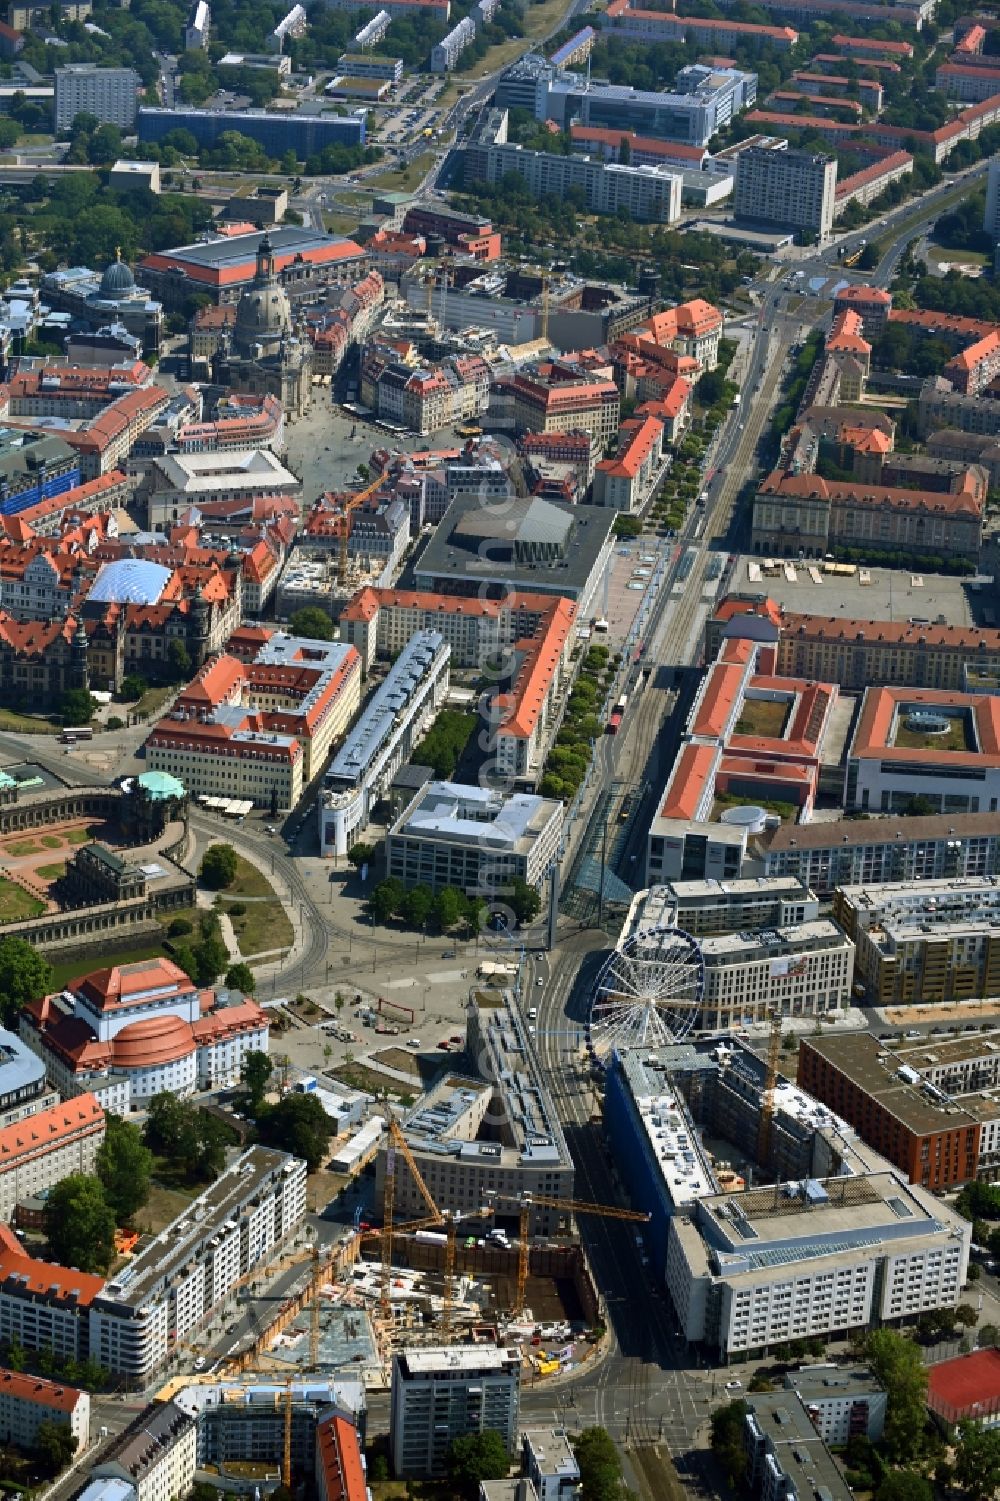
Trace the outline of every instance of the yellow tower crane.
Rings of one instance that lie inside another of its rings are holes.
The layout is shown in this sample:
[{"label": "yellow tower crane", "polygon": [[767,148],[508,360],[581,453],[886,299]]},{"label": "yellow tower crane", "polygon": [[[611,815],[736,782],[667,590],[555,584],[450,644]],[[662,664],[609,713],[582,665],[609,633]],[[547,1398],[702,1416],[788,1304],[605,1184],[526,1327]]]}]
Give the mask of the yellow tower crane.
[{"label": "yellow tower crane", "polygon": [[770,1148],[775,1103],[774,1094],[777,1078],[780,1053],[782,1015],[779,1007],[771,1012],[765,1079],[758,1127],[757,1158],[761,1168],[765,1167]]},{"label": "yellow tower crane", "polygon": [[423,1218],[405,1223],[400,1230],[410,1233],[429,1226],[442,1226],[446,1217],[438,1207],[420,1172],[403,1132],[395,1118],[390,1115],[383,1195],[383,1220],[380,1235],[381,1274],[380,1293],[380,1311],[384,1324],[388,1327],[391,1320],[391,1267],[395,1212],[396,1152],[401,1153],[418,1191],[428,1209],[428,1214]]},{"label": "yellow tower crane", "polygon": [[651,1217],[649,1213],[577,1200],[531,1194],[525,1194],[519,1197],[498,1196],[492,1199],[492,1204],[509,1203],[519,1209],[519,1232],[517,1282],[514,1312],[519,1315],[525,1311],[530,1248],[529,1235],[531,1211],[536,1206],[548,1207],[578,1214],[590,1214],[600,1217],[635,1222],[648,1223]]}]

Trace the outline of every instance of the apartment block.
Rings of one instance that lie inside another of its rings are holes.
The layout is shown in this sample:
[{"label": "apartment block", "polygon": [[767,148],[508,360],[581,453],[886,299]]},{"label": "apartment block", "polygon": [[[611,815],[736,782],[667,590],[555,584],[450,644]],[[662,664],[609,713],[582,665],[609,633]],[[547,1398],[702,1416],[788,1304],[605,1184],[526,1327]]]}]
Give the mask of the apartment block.
[{"label": "apartment block", "polygon": [[660,887],[663,902],[671,908],[675,925],[699,937],[720,933],[733,933],[749,929],[780,928],[813,921],[819,917],[819,901],[815,894],[797,877],[778,876],[723,880],[678,880]]},{"label": "apartment block", "polygon": [[132,1486],[136,1501],[171,1501],[188,1493],[194,1482],[196,1465],[197,1429],[195,1421],[172,1401],[145,1408],[117,1437],[90,1472],[94,1479],[120,1480]]},{"label": "apartment block", "polygon": [[92,1175],[105,1132],[105,1114],[95,1095],[84,1093],[0,1129],[0,1218],[9,1223],[19,1200],[40,1195],[71,1173]]},{"label": "apartment block", "polygon": [[776,225],[785,228],[812,232],[822,241],[828,237],[833,223],[838,164],[834,158],[801,151],[774,151],[751,146],[737,157],[734,210],[736,218],[747,222]]},{"label": "apartment block", "polygon": [[783,1496],[821,1495],[824,1501],[850,1501],[853,1493],[822,1438],[817,1435],[808,1412],[794,1393],[786,1391],[766,1394],[748,1393],[743,1421],[743,1441],[746,1458],[745,1486],[751,1497],[763,1501],[779,1501]]},{"label": "apartment block", "polygon": [[937,882],[903,882],[874,887],[845,885],[834,892],[834,918],[856,943],[856,976],[864,983],[869,1004],[940,1003],[1000,995],[1000,884],[993,876]]},{"label": "apartment block", "polygon": [[618,452],[597,464],[594,477],[593,500],[595,504],[608,506],[620,512],[629,513],[642,508],[650,494],[662,467],[665,430],[663,424],[654,417],[648,415],[624,421],[621,425]]},{"label": "apartment block", "polygon": [[390,1430],[394,1473],[399,1477],[429,1477],[444,1475],[447,1448],[454,1438],[489,1430],[498,1431],[511,1454],[516,1446],[521,1360],[519,1350],[499,1347],[406,1348],[393,1357]]},{"label": "apartment block", "polygon": [[783,1379],[784,1390],[795,1393],[803,1405],[815,1430],[826,1445],[846,1445],[852,1437],[862,1434],[876,1444],[883,1435],[887,1403],[886,1392],[867,1366],[843,1367],[830,1362],[804,1366],[786,1373]]},{"label": "apartment block", "polygon": [[85,1391],[21,1372],[0,1369],[0,1440],[27,1451],[34,1447],[39,1426],[43,1423],[67,1425],[75,1438],[78,1452],[90,1443],[90,1395]]},{"label": "apartment block", "polygon": [[90,63],[75,63],[55,69],[55,124],[57,132],[66,131],[78,113],[92,113],[100,122],[117,126],[125,132],[131,132],[135,124],[142,79],[132,68],[102,68]]},{"label": "apartment block", "polygon": [[[121,1377],[130,1388],[144,1387],[178,1341],[188,1339],[253,1268],[265,1266],[297,1230],[305,1214],[305,1162],[256,1145],[241,1155],[217,1180],[106,1284],[90,1303],[89,1347],[92,1358]],[[162,1501],[168,1501],[177,1491],[168,1491]]]}]

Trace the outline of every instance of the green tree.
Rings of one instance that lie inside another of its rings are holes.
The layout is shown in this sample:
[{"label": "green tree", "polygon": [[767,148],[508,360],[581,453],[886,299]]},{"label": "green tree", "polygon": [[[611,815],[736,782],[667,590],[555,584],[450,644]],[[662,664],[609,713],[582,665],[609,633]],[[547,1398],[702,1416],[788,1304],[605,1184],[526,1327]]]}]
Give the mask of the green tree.
[{"label": "green tree", "polygon": [[138,674],[128,674],[122,680],[118,696],[124,702],[134,702],[141,698],[147,690],[148,685],[146,679]]},{"label": "green tree", "polygon": [[384,924],[400,909],[405,895],[405,888],[397,878],[390,877],[374,887],[368,899],[368,909],[374,921]]},{"label": "green tree", "polygon": [[478,1496],[480,1481],[506,1478],[510,1469],[510,1458],[501,1434],[494,1430],[487,1430],[458,1437],[450,1442],[446,1455],[446,1464],[450,1481],[471,1499]]},{"label": "green tree", "polygon": [[252,1112],[256,1114],[262,1106],[273,1067],[270,1059],[267,1054],[258,1050],[254,1050],[245,1054],[242,1061],[240,1076],[250,1103]]},{"label": "green tree", "polygon": [[434,913],[436,921],[443,932],[450,931],[464,914],[465,902],[463,894],[454,887],[445,885],[434,897]]},{"label": "green tree", "polygon": [[168,1092],[162,1092],[150,1099],[144,1131],[145,1144],[163,1160],[163,1168],[186,1182],[202,1182],[215,1176],[225,1164],[226,1137],[222,1123]]},{"label": "green tree", "polygon": [[56,1476],[68,1466],[77,1450],[77,1440],[68,1423],[62,1423],[49,1420],[44,1420],[39,1424],[35,1434],[34,1451],[50,1476]]},{"label": "green tree", "polygon": [[1000,1430],[983,1428],[971,1422],[962,1422],[958,1428],[955,1464],[955,1477],[961,1487],[977,1501],[988,1501],[1000,1487]]},{"label": "green tree", "polygon": [[530,922],[537,917],[541,909],[541,896],[537,890],[519,877],[515,877],[511,890],[507,896],[507,900],[519,923],[523,925]]},{"label": "green tree", "polygon": [[52,988],[53,974],[51,966],[26,940],[11,935],[0,939],[0,1017],[5,1025],[16,1031],[18,1014],[29,1004],[45,995]]},{"label": "green tree", "polygon": [[375,852],[375,845],[361,841],[351,846],[347,853],[348,862],[357,869],[370,862]]},{"label": "green tree", "polygon": [[269,1144],[304,1159],[310,1172],[317,1170],[325,1158],[335,1126],[314,1094],[292,1093],[284,1096],[278,1104],[267,1111],[258,1122],[258,1127]]},{"label": "green tree", "polygon": [[911,1469],[902,1469],[888,1472],[882,1480],[876,1492],[876,1501],[933,1501],[934,1495],[933,1488],[927,1478],[918,1471]]},{"label": "green tree", "polygon": [[401,916],[409,926],[420,929],[424,927],[434,909],[434,895],[430,887],[422,882],[406,891],[401,904]]},{"label": "green tree", "polygon": [[98,1153],[96,1165],[97,1175],[104,1189],[106,1199],[113,1211],[118,1223],[128,1224],[136,1212],[146,1203],[149,1194],[152,1154],[144,1143],[139,1128],[110,1113],[106,1116],[104,1141]]},{"label": "green tree", "polygon": [[59,704],[59,715],[65,725],[82,726],[88,724],[95,714],[97,706],[96,702],[87,689],[70,689],[63,694]]},{"label": "green tree", "polygon": [[884,1433],[884,1446],[889,1456],[897,1461],[913,1457],[915,1439],[923,1430],[927,1375],[919,1350],[913,1341],[890,1329],[879,1329],[870,1333],[865,1343],[865,1354],[877,1378],[887,1392],[887,1408]]},{"label": "green tree", "polygon": [[226,972],[225,981],[227,988],[237,990],[246,995],[254,995],[256,988],[256,981],[251,967],[244,961],[240,961],[229,966]]},{"label": "green tree", "polygon": [[322,609],[316,606],[306,606],[295,613],[291,618],[289,627],[292,634],[299,637],[322,641],[330,641],[333,637],[333,624],[329,615]]},{"label": "green tree", "polygon": [[94,1177],[82,1174],[72,1174],[50,1188],[44,1211],[44,1228],[53,1257],[59,1264],[76,1267],[84,1272],[105,1272],[114,1254],[115,1213],[107,1201],[102,1183]]},{"label": "green tree", "polygon": [[710,1427],[710,1442],[712,1450],[722,1469],[730,1488],[735,1489],[743,1478],[746,1466],[746,1457],[743,1440],[743,1423],[747,1408],[743,1400],[736,1400],[716,1409],[711,1416]]},{"label": "green tree", "polygon": [[166,660],[171,680],[177,682],[186,681],[191,674],[192,664],[189,652],[183,642],[175,638],[168,643]]},{"label": "green tree", "polygon": [[617,1451],[607,1431],[599,1427],[592,1427],[583,1430],[573,1442],[573,1450],[580,1469],[581,1481],[581,1501],[617,1501],[623,1494],[621,1465]]},{"label": "green tree", "polygon": [[208,847],[202,860],[199,872],[200,882],[210,890],[223,890],[232,885],[237,873],[238,861],[236,851],[228,844],[213,844]]}]

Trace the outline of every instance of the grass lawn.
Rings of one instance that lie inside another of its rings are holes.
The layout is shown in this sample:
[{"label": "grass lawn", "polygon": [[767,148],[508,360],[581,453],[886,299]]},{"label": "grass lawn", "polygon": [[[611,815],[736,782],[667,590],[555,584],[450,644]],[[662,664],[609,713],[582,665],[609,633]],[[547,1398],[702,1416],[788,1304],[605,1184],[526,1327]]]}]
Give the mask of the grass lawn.
[{"label": "grass lawn", "polygon": [[157,686],[148,688],[137,703],[127,706],[130,713],[135,713],[151,717],[157,714],[166,702],[177,693],[177,686]]},{"label": "grass lawn", "polygon": [[70,829],[62,834],[61,842],[67,843],[71,845],[82,845],[91,842],[95,837],[96,831],[93,827]]},{"label": "grass lawn", "polygon": [[3,847],[8,854],[18,857],[42,853],[43,846],[32,839],[23,839],[9,842]]},{"label": "grass lawn", "polygon": [[393,170],[377,178],[377,191],[411,191],[416,188],[430,169],[434,161],[434,152],[429,151],[418,154],[403,170]]},{"label": "grass lawn", "polygon": [[790,701],[786,699],[777,701],[755,698],[746,698],[735,731],[740,735],[780,738],[783,734],[791,706]]},{"label": "grass lawn", "polygon": [[[247,902],[245,914],[230,917],[239,942],[241,953],[246,957],[283,948],[290,948],[294,938],[294,928],[277,897],[270,900],[252,900]],[[232,904],[228,899],[220,903],[220,910],[229,912]]]},{"label": "grass lawn", "polygon": [[352,1088],[378,1095],[385,1091],[399,1098],[404,1105],[412,1104],[414,1096],[406,1093],[399,1080],[389,1075],[361,1064],[352,1062],[343,1064],[332,1070],[328,1071],[331,1076],[340,1080]]},{"label": "grass lawn", "polygon": [[793,822],[796,810],[793,804],[782,800],[764,799],[732,793],[716,794],[711,815],[711,820],[717,820],[722,812],[729,808],[752,805],[760,807],[780,817],[783,822]]},{"label": "grass lawn", "polygon": [[13,882],[0,878],[0,922],[6,923],[36,917],[45,910],[45,902],[27,892]]},{"label": "grass lawn", "polygon": [[358,222],[358,216],[353,214],[324,212],[324,223],[327,231],[333,234],[348,235],[357,230]]},{"label": "grass lawn", "polygon": [[274,891],[264,874],[254,865],[237,854],[237,869],[233,883],[225,889],[223,894],[226,898],[243,897],[261,897],[270,898],[274,897]]},{"label": "grass lawn", "polygon": [[62,956],[52,963],[53,975],[53,988],[60,989],[70,981],[89,972],[161,956],[165,953],[163,936],[151,935],[127,948],[113,949],[97,944],[76,950],[71,956]]},{"label": "grass lawn", "polygon": [[51,834],[41,835],[41,843],[44,848],[52,850],[61,848],[65,841],[62,836]]},{"label": "grass lawn", "polygon": [[65,875],[66,869],[66,862],[59,862],[37,867],[36,874],[43,879],[49,881],[55,881],[60,879]]},{"label": "grass lawn", "polygon": [[972,751],[975,747],[971,736],[967,714],[963,713],[949,717],[950,728],[947,734],[932,734],[907,727],[905,717],[901,715],[897,723],[893,744],[898,747],[928,749],[946,751]]},{"label": "grass lawn", "polygon": [[7,709],[0,709],[0,731],[16,733],[28,733],[50,735],[58,735],[62,727],[49,720],[32,716],[23,715]]},{"label": "grass lawn", "polygon": [[198,1190],[189,1191],[166,1185],[158,1180],[162,1159],[155,1159],[154,1174],[147,1203],[136,1215],[136,1227],[156,1234],[186,1209]]}]

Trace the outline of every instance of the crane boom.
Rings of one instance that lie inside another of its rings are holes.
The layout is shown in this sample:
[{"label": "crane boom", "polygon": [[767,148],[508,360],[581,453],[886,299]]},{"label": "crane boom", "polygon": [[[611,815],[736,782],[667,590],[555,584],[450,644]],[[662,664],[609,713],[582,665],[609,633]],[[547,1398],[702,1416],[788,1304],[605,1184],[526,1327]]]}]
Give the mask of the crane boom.
[{"label": "crane boom", "polygon": [[780,1058],[782,1012],[776,1007],[771,1013],[765,1078],[758,1129],[757,1158],[761,1168],[765,1168],[770,1149],[775,1102],[774,1096]]}]

